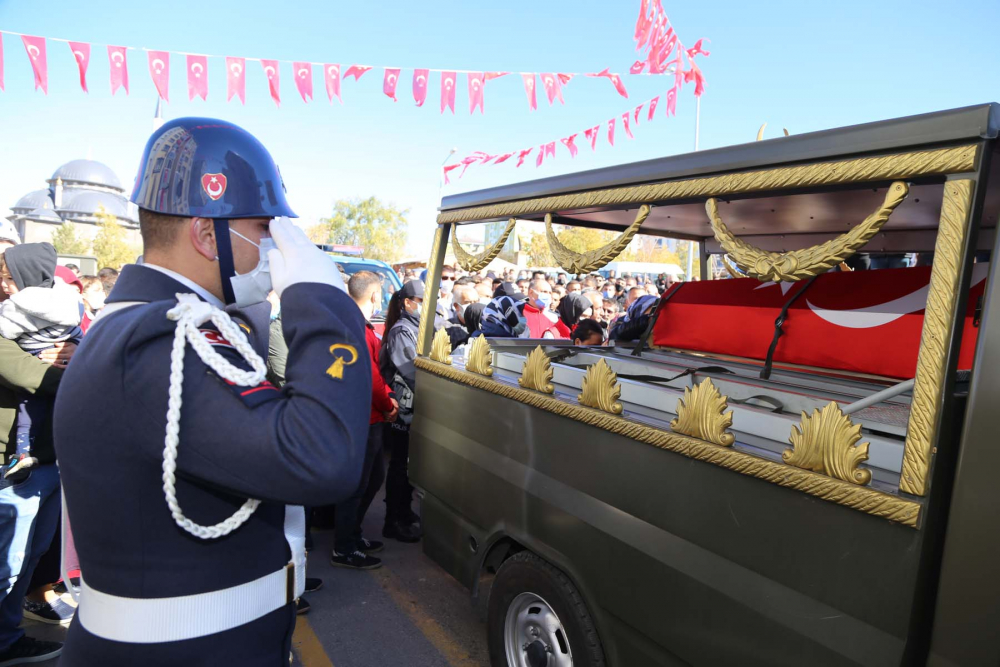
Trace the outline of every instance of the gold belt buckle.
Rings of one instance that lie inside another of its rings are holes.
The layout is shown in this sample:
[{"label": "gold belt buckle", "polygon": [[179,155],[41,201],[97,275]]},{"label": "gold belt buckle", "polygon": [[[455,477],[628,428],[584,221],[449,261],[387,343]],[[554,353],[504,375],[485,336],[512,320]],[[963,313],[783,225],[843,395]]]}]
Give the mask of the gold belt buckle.
[{"label": "gold belt buckle", "polygon": [[295,569],[294,562],[290,562],[285,566],[286,574],[286,605],[294,601],[295,601]]}]

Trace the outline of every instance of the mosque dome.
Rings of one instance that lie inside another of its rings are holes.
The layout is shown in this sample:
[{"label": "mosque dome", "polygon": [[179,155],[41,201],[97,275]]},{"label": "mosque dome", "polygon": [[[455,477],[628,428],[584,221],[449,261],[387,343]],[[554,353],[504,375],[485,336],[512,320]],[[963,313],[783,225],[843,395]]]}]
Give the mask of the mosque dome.
[{"label": "mosque dome", "polygon": [[24,216],[28,219],[59,224],[63,222],[57,213],[50,208],[37,208]]},{"label": "mosque dome", "polygon": [[125,192],[117,176],[108,166],[96,161],[84,159],[78,159],[66,163],[58,168],[53,174],[49,182],[54,184],[57,179],[61,179],[64,185],[82,184],[109,188],[121,192]]},{"label": "mosque dome", "polygon": [[131,220],[130,213],[127,200],[120,196],[112,193],[72,188],[66,190],[63,195],[63,203],[58,212],[66,216],[71,216],[75,215],[89,217],[94,216],[102,205],[106,212],[124,220]]},{"label": "mosque dome", "polygon": [[46,209],[54,209],[54,205],[48,188],[34,191],[22,196],[12,208],[16,212],[23,212],[32,211],[39,208]]}]

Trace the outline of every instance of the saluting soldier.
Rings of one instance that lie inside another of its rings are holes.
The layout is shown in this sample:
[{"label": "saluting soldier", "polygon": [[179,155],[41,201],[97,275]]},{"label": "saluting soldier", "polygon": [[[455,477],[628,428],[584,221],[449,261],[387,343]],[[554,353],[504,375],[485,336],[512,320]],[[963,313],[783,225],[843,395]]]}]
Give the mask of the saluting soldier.
[{"label": "saluting soldier", "polygon": [[[359,485],[367,435],[371,380],[363,317],[345,292],[336,265],[284,216],[293,216],[277,166],[261,143],[241,128],[219,119],[185,118],[166,123],[149,138],[131,199],[138,205],[145,262],[124,268],[102,314],[81,344],[61,384],[54,415],[57,453],[82,575],[80,604],[59,664],[66,667],[238,665],[242,667],[288,665],[297,599],[304,585],[304,519],[300,505],[330,505],[350,495]],[[267,341],[267,331],[258,332],[222,312],[228,304],[244,309],[264,300],[272,288],[279,294],[288,352],[285,386],[280,390],[264,380],[265,362],[246,340]]]}]

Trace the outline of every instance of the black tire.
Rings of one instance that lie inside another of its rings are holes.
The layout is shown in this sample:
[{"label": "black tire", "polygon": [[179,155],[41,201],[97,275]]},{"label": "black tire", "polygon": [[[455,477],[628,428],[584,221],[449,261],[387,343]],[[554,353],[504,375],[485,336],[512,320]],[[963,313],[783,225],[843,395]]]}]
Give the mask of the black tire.
[{"label": "black tire", "polygon": [[518,667],[508,661],[505,644],[505,627],[508,610],[521,593],[531,593],[541,598],[558,618],[564,630],[575,667],[605,667],[606,663],[600,639],[587,606],[579,592],[566,575],[556,567],[530,552],[522,551],[503,562],[493,582],[488,601],[488,642],[491,667]]}]

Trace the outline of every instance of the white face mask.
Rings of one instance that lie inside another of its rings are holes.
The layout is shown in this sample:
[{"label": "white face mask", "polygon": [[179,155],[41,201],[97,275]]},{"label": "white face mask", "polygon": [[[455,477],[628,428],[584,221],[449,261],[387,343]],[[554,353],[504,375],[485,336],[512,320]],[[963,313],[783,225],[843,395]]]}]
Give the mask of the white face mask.
[{"label": "white face mask", "polygon": [[84,298],[91,309],[96,311],[104,307],[105,303],[105,295],[103,290],[92,290],[84,294]]},{"label": "white face mask", "polygon": [[230,278],[236,305],[241,308],[266,301],[268,296],[272,289],[271,279],[269,270],[268,251],[277,247],[270,237],[262,238],[260,244],[255,243],[238,232],[230,229],[231,233],[257,247],[259,251],[259,260],[257,266],[248,273],[236,275]]}]

